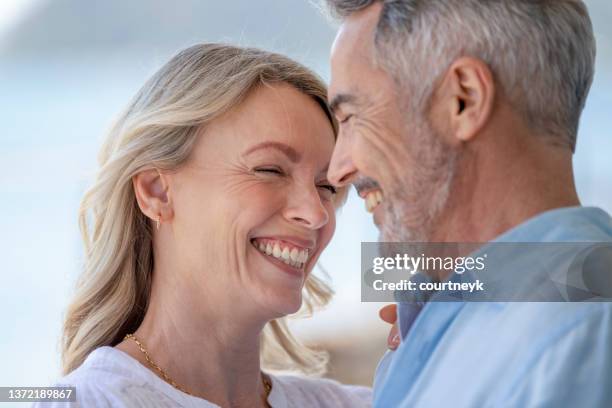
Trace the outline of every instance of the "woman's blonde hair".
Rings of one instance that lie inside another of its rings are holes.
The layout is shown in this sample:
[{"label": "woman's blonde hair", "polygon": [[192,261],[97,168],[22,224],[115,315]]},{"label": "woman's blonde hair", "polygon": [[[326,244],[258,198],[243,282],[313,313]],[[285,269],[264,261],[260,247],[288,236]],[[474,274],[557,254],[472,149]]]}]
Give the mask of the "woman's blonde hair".
[{"label": "woman's blonde hair", "polygon": [[[76,284],[76,293],[67,310],[64,323],[62,343],[62,370],[65,375],[78,367],[90,352],[101,346],[114,346],[141,324],[148,305],[152,281],[153,257],[151,220],[142,213],[137,204],[132,184],[132,177],[145,169],[175,170],[188,159],[201,128],[219,116],[240,104],[253,89],[263,84],[286,83],[319,102],[337,133],[337,125],[327,106],[326,87],[315,74],[303,66],[281,55],[256,49],[217,44],[198,44],[180,52],[147,81],[110,130],[98,156],[99,169],[95,183],[83,196],[79,213],[79,222],[85,250],[84,269]],[[268,369],[296,369],[310,373],[323,373],[328,357],[303,345],[290,334],[285,318],[271,321],[264,330],[262,344],[262,366]],[[311,274],[305,283],[302,312],[310,313],[330,300],[332,291],[325,283]]]}]

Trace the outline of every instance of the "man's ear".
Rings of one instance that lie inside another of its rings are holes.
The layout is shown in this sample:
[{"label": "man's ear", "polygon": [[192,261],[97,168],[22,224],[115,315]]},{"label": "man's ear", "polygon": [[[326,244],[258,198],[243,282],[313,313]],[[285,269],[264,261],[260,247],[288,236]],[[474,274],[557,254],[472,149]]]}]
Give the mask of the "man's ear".
[{"label": "man's ear", "polygon": [[171,203],[168,194],[168,185],[166,176],[157,169],[149,169],[140,172],[132,177],[133,186],[137,202],[142,212],[154,221],[159,221],[162,223],[172,218],[173,214]]},{"label": "man's ear", "polygon": [[492,73],[488,66],[481,60],[470,57],[462,57],[453,62],[448,71],[444,82],[447,89],[445,101],[450,119],[448,123],[456,141],[465,142],[473,139],[484,127],[491,117],[495,100],[495,85]]}]

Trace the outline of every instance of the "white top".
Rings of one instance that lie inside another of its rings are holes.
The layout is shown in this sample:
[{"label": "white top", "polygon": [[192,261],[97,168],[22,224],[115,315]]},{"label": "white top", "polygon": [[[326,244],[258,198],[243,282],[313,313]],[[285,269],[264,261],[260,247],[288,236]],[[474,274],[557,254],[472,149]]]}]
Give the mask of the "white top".
[{"label": "white top", "polygon": [[[77,407],[98,408],[141,408],[183,407],[188,408],[220,408],[216,405],[200,398],[191,396],[178,390],[160,378],[138,361],[120,350],[107,346],[103,346],[91,352],[81,366],[56,382],[55,386],[75,386],[77,403],[59,402],[45,402],[35,403],[33,407],[73,408]],[[343,385],[333,380],[292,376],[270,376],[273,385],[267,402],[274,408],[310,407],[314,408],[371,407],[372,392],[368,387]]]}]

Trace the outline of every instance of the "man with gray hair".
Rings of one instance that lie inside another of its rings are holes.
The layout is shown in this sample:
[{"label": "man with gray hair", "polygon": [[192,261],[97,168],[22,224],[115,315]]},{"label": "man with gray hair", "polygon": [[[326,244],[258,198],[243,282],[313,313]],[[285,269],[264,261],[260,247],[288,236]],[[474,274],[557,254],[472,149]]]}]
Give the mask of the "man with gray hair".
[{"label": "man with gray hair", "polygon": [[[381,241],[408,242],[612,242],[612,218],[601,209],[582,207],[575,189],[572,162],[580,116],[594,75],[595,42],[586,6],[579,0],[327,0],[328,7],[342,22],[332,50],[330,102],[341,128],[327,177],[337,186],[354,185],[381,232]],[[399,348],[383,357],[376,374],[374,405],[381,407],[475,407],[488,406],[612,407],[612,303],[579,303],[429,302],[398,304]],[[542,270],[558,267],[556,259],[545,259],[541,270],[529,271],[529,279],[537,280]]]}]

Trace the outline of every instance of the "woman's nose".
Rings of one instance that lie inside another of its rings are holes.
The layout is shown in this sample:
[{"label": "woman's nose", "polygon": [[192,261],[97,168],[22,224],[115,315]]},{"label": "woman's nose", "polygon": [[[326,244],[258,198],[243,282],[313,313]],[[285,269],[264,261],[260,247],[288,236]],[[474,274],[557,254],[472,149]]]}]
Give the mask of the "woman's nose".
[{"label": "woman's nose", "polygon": [[344,187],[352,183],[358,174],[358,170],[353,163],[350,143],[347,138],[340,134],[337,141],[333,152],[328,171],[328,180],[337,187]]},{"label": "woman's nose", "polygon": [[298,193],[291,194],[286,207],[284,217],[292,223],[314,230],[321,228],[327,224],[330,216],[328,210],[325,206],[318,191],[316,185],[311,188],[303,189]]}]

